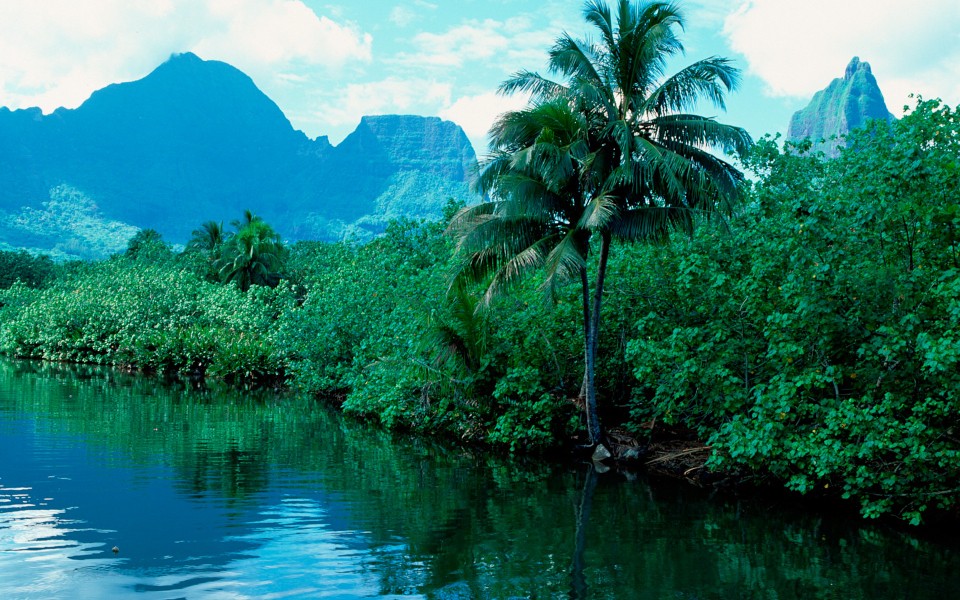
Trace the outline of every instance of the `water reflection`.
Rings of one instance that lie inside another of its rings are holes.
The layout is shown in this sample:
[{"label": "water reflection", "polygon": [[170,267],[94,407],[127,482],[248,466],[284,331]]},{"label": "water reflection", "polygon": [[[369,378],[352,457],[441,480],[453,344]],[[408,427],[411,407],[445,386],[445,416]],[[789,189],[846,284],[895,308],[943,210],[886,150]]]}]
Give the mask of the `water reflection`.
[{"label": "water reflection", "polygon": [[276,597],[568,598],[949,598],[958,586],[957,550],[857,523],[786,512],[763,504],[711,499],[686,486],[596,473],[588,466],[567,469],[492,460],[420,441],[399,439],[341,419],[309,400],[266,393],[236,393],[180,381],[164,382],[105,370],[0,362],[0,588],[15,598],[144,596],[253,598]]}]

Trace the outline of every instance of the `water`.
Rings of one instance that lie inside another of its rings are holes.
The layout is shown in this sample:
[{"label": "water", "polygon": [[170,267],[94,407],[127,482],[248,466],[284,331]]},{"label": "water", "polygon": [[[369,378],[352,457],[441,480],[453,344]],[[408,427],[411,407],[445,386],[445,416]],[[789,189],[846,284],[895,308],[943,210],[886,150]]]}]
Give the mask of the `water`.
[{"label": "water", "polygon": [[682,484],[612,473],[597,476],[589,468],[518,464],[388,435],[341,418],[306,398],[202,389],[104,370],[0,361],[0,598],[394,598],[846,598],[960,598],[960,563],[957,548],[862,522],[787,509],[769,501],[745,502],[716,497]]}]

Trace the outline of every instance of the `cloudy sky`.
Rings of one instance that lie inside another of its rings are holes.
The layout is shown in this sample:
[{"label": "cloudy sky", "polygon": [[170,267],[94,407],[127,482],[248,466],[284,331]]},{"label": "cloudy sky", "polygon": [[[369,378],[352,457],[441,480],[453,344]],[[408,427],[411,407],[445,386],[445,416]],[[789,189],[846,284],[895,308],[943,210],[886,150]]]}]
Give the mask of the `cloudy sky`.
[{"label": "cloudy sky", "polygon": [[[578,0],[0,0],[0,105],[14,109],[39,105],[47,113],[60,106],[74,108],[107,83],[140,79],[175,52],[192,51],[205,59],[226,61],[247,73],[283,110],[295,127],[313,137],[327,134],[335,144],[353,129],[362,115],[396,113],[436,115],[458,122],[482,152],[487,128],[497,113],[518,106],[522,99],[498,97],[495,92],[498,83],[518,69],[543,70],[547,48],[562,30],[578,35],[586,32]],[[728,112],[719,119],[746,127],[754,136],[785,130],[791,113],[804,106],[812,94],[840,75],[853,55],[871,64],[892,112],[899,115],[911,92],[944,99],[951,106],[960,102],[960,1],[924,0],[907,4],[897,0],[685,0],[687,62],[713,55],[732,57],[745,73],[742,88],[728,99]]]}]

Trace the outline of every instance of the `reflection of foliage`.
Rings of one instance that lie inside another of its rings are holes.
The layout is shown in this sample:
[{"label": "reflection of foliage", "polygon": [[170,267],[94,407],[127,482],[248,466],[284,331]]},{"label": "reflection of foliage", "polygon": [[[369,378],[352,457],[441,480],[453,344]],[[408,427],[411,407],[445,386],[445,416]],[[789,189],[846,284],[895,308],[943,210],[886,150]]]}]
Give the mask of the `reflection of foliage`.
[{"label": "reflection of foliage", "polygon": [[0,231],[12,246],[31,247],[64,258],[101,259],[124,249],[128,240],[137,232],[137,228],[121,222],[105,220],[95,203],[79,191],[66,185],[61,185],[50,190],[50,200],[43,203],[42,209],[25,208],[18,214],[8,216],[0,222]]},{"label": "reflection of foliage", "polygon": [[[285,495],[322,502],[325,527],[337,532],[337,540],[370,557],[364,565],[381,583],[381,593],[418,593],[430,598],[557,597],[571,590],[578,512],[590,520],[580,523],[583,536],[582,584],[591,598],[704,598],[759,597],[831,598],[841,588],[845,598],[910,597],[949,597],[960,558],[952,549],[877,528],[859,528],[846,519],[825,519],[738,500],[708,499],[699,491],[671,481],[658,481],[656,487],[600,476],[595,489],[583,473],[503,461],[440,448],[418,440],[398,439],[348,421],[302,397],[198,388],[179,380],[166,384],[105,369],[4,362],[0,364],[0,391],[4,412],[31,419],[44,432],[70,435],[142,464],[172,466],[177,490],[185,496],[214,495],[235,506],[258,511],[281,482]],[[247,522],[236,522],[229,534],[243,535]]]}]

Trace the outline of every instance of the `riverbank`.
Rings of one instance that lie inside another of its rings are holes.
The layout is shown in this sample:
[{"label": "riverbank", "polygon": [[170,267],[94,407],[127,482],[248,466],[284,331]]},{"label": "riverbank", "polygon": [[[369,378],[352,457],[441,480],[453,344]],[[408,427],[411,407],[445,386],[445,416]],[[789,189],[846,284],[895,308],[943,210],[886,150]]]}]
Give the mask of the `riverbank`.
[{"label": "riverbank", "polygon": [[[652,468],[671,464],[694,479],[708,473],[731,473],[741,479],[769,481],[804,496],[837,495],[869,519],[887,515],[918,525],[932,513],[954,514],[960,504],[960,435],[956,430],[960,404],[960,222],[951,200],[960,194],[955,158],[960,114],[935,102],[923,101],[905,119],[850,136],[851,150],[830,161],[762,140],[743,166],[758,175],[729,223],[702,222],[693,237],[675,236],[658,244],[616,242],[610,254],[596,365],[599,419],[640,446],[664,445]],[[368,244],[301,242],[289,248],[272,245],[284,268],[248,288],[217,278],[216,248],[175,252],[161,241],[142,234],[128,252],[99,263],[67,265],[32,286],[22,282],[0,291],[0,353],[10,356],[128,366],[143,371],[195,373],[237,384],[281,381],[311,396],[337,399],[341,412],[394,431],[408,431],[505,453],[555,453],[572,439],[583,443],[583,409],[568,399],[578,397],[584,380],[583,303],[576,285],[555,285],[545,297],[545,275],[528,279],[494,298],[485,298],[483,283],[450,286],[450,274],[463,266],[444,223],[397,222]],[[930,189],[942,190],[944,202],[930,202]]]}]

